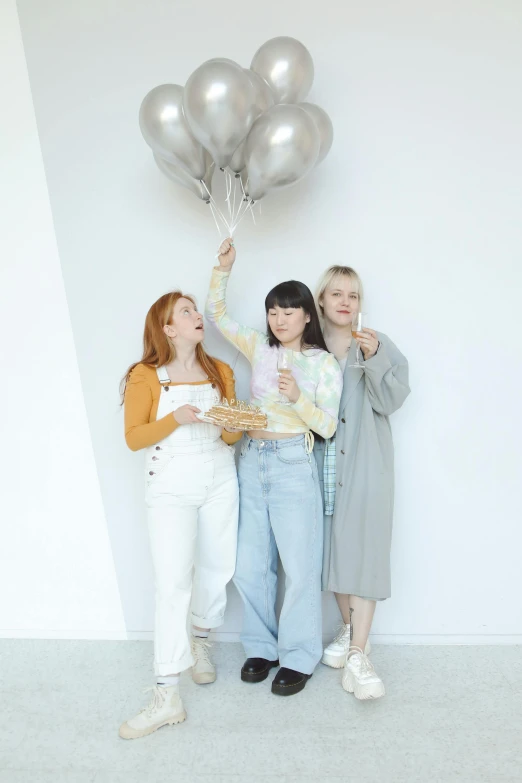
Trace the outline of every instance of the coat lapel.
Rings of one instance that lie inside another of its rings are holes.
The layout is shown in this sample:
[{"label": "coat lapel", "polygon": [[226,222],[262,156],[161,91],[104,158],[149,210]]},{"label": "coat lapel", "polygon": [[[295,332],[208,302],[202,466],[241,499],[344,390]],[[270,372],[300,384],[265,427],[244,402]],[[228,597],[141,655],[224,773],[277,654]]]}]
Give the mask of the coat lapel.
[{"label": "coat lapel", "polygon": [[347,361],[344,372],[343,384],[343,388],[340,405],[340,412],[343,412],[350,398],[358,384],[363,379],[364,370],[360,369],[352,368],[349,365],[354,363],[356,359],[356,352],[357,344],[355,340],[352,340],[347,356]]}]

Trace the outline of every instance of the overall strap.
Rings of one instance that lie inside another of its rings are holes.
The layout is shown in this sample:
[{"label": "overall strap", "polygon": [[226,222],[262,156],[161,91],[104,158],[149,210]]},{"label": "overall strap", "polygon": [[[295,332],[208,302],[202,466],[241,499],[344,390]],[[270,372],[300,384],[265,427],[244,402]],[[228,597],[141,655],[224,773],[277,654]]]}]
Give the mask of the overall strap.
[{"label": "overall strap", "polygon": [[160,384],[166,384],[170,383],[170,378],[169,378],[167,370],[165,366],[158,368],[156,368],[156,371]]}]

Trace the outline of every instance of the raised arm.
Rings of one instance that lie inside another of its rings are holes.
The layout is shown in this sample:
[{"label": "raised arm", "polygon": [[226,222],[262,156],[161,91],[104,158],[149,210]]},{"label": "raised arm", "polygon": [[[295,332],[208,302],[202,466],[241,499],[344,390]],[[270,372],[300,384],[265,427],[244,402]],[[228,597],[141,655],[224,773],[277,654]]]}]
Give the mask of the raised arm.
[{"label": "raised arm", "polygon": [[221,333],[245,355],[247,359],[251,362],[257,342],[266,339],[261,332],[240,324],[231,318],[227,311],[226,294],[228,281],[236,256],[236,251],[230,238],[221,244],[219,259],[219,265],[213,269],[205,311],[207,319],[216,326]]}]

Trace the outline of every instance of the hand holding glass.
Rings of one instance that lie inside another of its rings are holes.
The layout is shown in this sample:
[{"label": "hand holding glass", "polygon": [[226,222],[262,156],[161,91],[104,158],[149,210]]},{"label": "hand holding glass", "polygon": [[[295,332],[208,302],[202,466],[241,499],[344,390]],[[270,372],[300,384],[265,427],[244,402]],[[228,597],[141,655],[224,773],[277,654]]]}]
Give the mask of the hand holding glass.
[{"label": "hand holding glass", "polygon": [[[290,375],[291,373],[292,360],[291,351],[283,348],[279,348],[278,351],[277,370],[280,375]],[[289,405],[292,403],[284,395],[280,393],[279,402],[283,405]]]},{"label": "hand holding glass", "polygon": [[[352,329],[352,338],[355,339],[357,338],[357,334],[361,332],[365,327],[367,322],[366,313],[359,312],[353,315],[351,331]],[[356,360],[354,364],[348,366],[352,368],[357,368],[364,369],[364,364],[361,364],[360,359],[360,346],[357,342]]]}]

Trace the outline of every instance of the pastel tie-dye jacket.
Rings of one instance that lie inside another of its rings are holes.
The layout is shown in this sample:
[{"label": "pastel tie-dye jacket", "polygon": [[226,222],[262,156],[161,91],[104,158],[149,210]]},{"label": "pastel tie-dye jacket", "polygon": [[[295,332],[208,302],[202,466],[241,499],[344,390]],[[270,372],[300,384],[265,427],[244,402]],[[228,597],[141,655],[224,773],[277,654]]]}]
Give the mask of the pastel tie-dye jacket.
[{"label": "pastel tie-dye jacket", "polygon": [[269,346],[266,334],[239,324],[228,315],[226,305],[226,289],[230,273],[214,268],[206,306],[206,317],[218,328],[221,333],[245,355],[252,367],[251,390],[251,403],[263,409],[268,418],[268,432],[304,434],[310,430],[327,439],[335,433],[343,381],[339,364],[333,355],[320,349],[310,349],[303,352],[292,352],[292,371],[301,392],[299,399],[293,405],[281,405],[279,399],[277,362],[278,348]]}]

